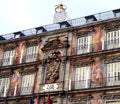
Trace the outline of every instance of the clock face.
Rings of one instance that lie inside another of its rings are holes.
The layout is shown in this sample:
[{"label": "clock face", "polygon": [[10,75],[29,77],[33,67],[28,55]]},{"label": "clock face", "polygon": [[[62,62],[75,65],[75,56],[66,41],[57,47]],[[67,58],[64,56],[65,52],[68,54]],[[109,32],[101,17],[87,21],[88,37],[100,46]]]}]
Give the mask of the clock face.
[{"label": "clock face", "polygon": [[57,22],[65,21],[67,17],[67,13],[64,11],[59,11],[61,12],[56,12],[54,16],[54,20],[52,20],[56,23]]}]

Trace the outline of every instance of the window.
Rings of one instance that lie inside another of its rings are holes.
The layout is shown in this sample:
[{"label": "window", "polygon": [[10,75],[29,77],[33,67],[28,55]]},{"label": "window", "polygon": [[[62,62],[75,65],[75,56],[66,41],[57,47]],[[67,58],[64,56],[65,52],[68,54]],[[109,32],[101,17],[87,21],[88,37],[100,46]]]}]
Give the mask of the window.
[{"label": "window", "polygon": [[1,78],[0,81],[0,97],[6,97],[9,89],[10,79],[8,78]]},{"label": "window", "polygon": [[32,62],[37,60],[38,48],[38,46],[31,46],[26,48],[26,53],[25,62]]},{"label": "window", "polygon": [[120,65],[120,62],[115,62],[117,63],[111,63],[107,64],[107,84],[108,86],[111,85],[109,86],[114,85],[120,85],[120,67],[119,69]]},{"label": "window", "polygon": [[31,94],[33,90],[34,81],[35,75],[36,74],[33,74],[29,75],[25,75],[22,77],[22,81],[21,90],[20,94],[23,95]]},{"label": "window", "polygon": [[5,51],[3,55],[2,66],[12,65],[14,60],[15,50],[10,50],[12,51]]},{"label": "window", "polygon": [[120,30],[115,30],[117,31],[113,31],[107,32],[106,37],[107,49],[119,48],[120,46]]},{"label": "window", "polygon": [[86,88],[90,87],[89,86],[90,72],[90,66],[85,66],[87,67],[83,67],[77,68],[75,69],[75,73],[74,77],[75,75],[75,81],[74,79],[75,82],[74,83],[75,89]]},{"label": "window", "polygon": [[77,54],[81,54],[85,53],[90,52],[90,48],[91,36],[88,36],[84,37],[78,38],[77,47]]}]

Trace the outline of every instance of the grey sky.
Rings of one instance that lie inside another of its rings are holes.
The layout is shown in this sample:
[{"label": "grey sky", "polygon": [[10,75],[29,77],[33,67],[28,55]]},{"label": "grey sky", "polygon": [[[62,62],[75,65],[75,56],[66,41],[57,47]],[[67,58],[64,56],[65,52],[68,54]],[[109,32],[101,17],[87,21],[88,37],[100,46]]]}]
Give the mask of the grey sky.
[{"label": "grey sky", "polygon": [[[60,3],[61,0],[0,0],[0,35],[14,32],[27,29],[32,28],[39,26],[53,23],[54,10],[54,6],[59,3]],[[120,0],[62,0],[65,5],[67,6],[67,12],[69,16],[70,20],[71,19],[77,18],[97,13],[111,10],[120,8]]]}]

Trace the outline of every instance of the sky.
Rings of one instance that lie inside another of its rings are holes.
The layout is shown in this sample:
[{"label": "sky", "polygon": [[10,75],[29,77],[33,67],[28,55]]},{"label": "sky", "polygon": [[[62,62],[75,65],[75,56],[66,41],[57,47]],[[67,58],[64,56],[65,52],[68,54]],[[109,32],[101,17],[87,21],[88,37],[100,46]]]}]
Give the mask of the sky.
[{"label": "sky", "polygon": [[[55,11],[54,9],[55,5],[61,2],[61,0],[0,0],[0,35],[2,35],[15,32],[32,28],[53,23],[53,19]],[[62,0],[62,3],[67,6],[67,10],[66,10],[69,17],[69,19],[79,18],[82,17],[93,14],[101,12],[103,12],[120,8],[120,0]]]}]

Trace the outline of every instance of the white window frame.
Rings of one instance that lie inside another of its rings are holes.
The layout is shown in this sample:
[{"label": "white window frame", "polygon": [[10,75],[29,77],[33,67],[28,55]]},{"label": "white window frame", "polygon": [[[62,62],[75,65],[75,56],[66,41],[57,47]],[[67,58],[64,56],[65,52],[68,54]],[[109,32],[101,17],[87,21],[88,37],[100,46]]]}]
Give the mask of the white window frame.
[{"label": "white window frame", "polygon": [[106,48],[108,49],[119,48],[120,46],[120,29],[116,30],[114,30],[112,31],[106,32]]},{"label": "white window frame", "polygon": [[82,54],[90,52],[90,48],[92,37],[93,36],[89,35],[84,37],[79,37],[77,40],[77,54]]},{"label": "white window frame", "polygon": [[107,64],[107,86],[118,85],[120,85],[120,71],[119,66],[120,68],[120,62],[114,62],[116,63],[111,63]]},{"label": "white window frame", "polygon": [[31,94],[32,93],[34,84],[35,74],[29,74],[31,75],[26,75],[22,76],[22,79],[21,90],[20,94],[23,95]]},{"label": "white window frame", "polygon": [[32,62],[37,60],[38,52],[38,50],[39,46],[37,45],[35,46],[30,46],[26,48],[26,51],[25,62]]},{"label": "white window frame", "polygon": [[11,50],[9,51],[5,51],[3,54],[2,66],[12,65],[14,60],[15,50]]},{"label": "white window frame", "polygon": [[1,78],[0,81],[0,97],[6,97],[9,89],[10,82],[10,78]]},{"label": "white window frame", "polygon": [[90,66],[85,66],[83,67],[75,68],[74,79],[74,88],[77,89],[85,88],[89,88],[90,74]]}]

